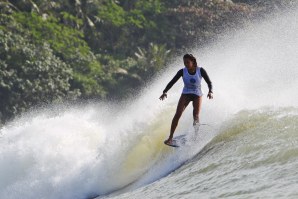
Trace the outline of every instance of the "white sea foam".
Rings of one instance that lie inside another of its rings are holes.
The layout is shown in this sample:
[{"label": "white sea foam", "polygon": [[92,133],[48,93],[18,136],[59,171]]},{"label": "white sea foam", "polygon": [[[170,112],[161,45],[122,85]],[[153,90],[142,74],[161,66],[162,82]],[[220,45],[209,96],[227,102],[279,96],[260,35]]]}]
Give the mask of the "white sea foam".
[{"label": "white sea foam", "polygon": [[[0,132],[0,198],[86,198],[98,195],[103,195],[128,186],[125,191],[131,190],[157,180],[167,174],[197,153],[218,133],[218,129],[222,122],[237,112],[244,109],[256,109],[263,106],[283,107],[292,106],[296,107],[298,103],[298,94],[297,90],[298,80],[298,33],[297,12],[292,12],[239,31],[234,35],[207,48],[194,50],[190,52],[197,56],[201,65],[206,69],[214,85],[214,100],[210,101],[204,98],[200,122],[209,124],[201,135],[199,142],[195,145],[176,150],[163,145],[163,141],[168,135],[171,121],[181,92],[182,84],[180,80],[168,93],[168,100],[161,102],[158,98],[167,83],[183,65],[181,55],[166,68],[164,72],[143,90],[142,94],[133,99],[120,104],[106,103],[75,106],[59,110],[53,115],[51,108],[45,109],[22,117],[3,127]],[[191,109],[189,106],[179,124],[176,134],[186,133],[191,131],[192,118]],[[203,81],[203,88],[206,94],[207,86]]]}]

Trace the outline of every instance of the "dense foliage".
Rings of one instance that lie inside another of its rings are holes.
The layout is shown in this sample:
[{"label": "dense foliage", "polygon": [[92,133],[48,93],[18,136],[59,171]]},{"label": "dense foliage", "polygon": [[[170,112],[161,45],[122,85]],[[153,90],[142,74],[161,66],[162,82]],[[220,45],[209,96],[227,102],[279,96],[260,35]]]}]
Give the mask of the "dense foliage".
[{"label": "dense foliage", "polygon": [[43,102],[60,100],[68,96],[76,97],[76,93],[69,90],[70,86],[69,82],[73,70],[54,55],[49,45],[45,44],[36,46],[24,40],[20,35],[0,30],[0,81],[0,102],[1,116],[11,117],[17,113],[25,110],[32,106]]},{"label": "dense foliage", "polygon": [[156,72],[163,68],[172,55],[194,44],[203,45],[214,39],[225,30],[238,27],[273,10],[281,9],[295,4],[295,0],[274,0],[270,1],[254,0],[194,0],[99,0],[55,0],[50,1],[40,0],[0,0],[0,120],[5,121],[33,106],[56,101],[83,99],[123,98],[136,92],[137,88],[153,77]]}]

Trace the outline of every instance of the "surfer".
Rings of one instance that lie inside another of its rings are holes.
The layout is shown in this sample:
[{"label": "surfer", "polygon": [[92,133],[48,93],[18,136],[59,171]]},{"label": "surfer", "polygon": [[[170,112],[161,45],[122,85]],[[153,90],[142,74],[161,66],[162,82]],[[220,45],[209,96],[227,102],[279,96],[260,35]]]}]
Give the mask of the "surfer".
[{"label": "surfer", "polygon": [[201,80],[203,77],[208,85],[209,91],[206,98],[213,99],[212,83],[207,73],[203,68],[198,66],[196,59],[192,54],[185,54],[183,57],[185,67],[179,70],[173,78],[167,85],[159,99],[164,100],[167,96],[168,91],[178,80],[181,76],[183,78],[184,86],[182,93],[177,106],[176,112],[173,118],[171,126],[170,135],[167,141],[164,142],[167,144],[172,144],[173,135],[178,124],[178,122],[183,112],[191,100],[193,104],[193,120],[194,118],[193,125],[196,126],[199,122],[199,115],[201,107],[203,94],[201,88]]}]

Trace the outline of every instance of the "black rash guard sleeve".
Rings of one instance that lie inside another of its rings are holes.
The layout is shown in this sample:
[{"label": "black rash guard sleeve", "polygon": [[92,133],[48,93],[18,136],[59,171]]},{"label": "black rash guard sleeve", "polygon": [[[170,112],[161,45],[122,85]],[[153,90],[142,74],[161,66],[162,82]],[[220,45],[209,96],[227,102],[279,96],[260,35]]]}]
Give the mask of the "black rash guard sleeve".
[{"label": "black rash guard sleeve", "polygon": [[179,78],[183,76],[183,69],[180,69],[170,82],[168,83],[166,87],[163,91],[163,93],[167,93],[168,90],[177,82]]},{"label": "black rash guard sleeve", "polygon": [[202,76],[206,82],[208,86],[209,90],[209,92],[213,93],[213,88],[212,83],[205,69],[204,68],[200,68],[200,71]]}]

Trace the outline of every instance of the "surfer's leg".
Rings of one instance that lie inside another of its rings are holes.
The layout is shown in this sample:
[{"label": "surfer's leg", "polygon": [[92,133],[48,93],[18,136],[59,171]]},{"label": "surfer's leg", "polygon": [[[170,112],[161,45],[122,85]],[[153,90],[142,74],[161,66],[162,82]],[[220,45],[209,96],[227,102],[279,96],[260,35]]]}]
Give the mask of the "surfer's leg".
[{"label": "surfer's leg", "polygon": [[193,124],[194,126],[199,123],[199,115],[201,108],[202,101],[202,97],[198,96],[196,96],[195,98],[194,96],[193,103],[193,117],[194,121]]},{"label": "surfer's leg", "polygon": [[187,106],[189,104],[190,100],[187,96],[182,94],[179,100],[177,107],[176,112],[173,118],[171,126],[170,137],[168,138],[172,139],[173,137],[173,135],[178,124],[178,122],[183,112]]}]

